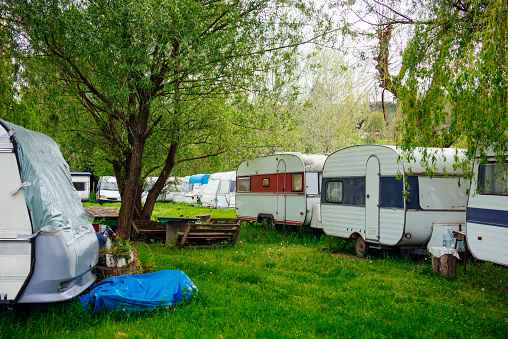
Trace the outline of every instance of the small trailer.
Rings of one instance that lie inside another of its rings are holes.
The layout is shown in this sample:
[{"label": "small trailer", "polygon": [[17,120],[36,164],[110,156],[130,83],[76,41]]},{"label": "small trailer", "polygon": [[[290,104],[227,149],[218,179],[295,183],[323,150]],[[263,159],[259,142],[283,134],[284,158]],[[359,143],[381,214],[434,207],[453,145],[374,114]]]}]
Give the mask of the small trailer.
[{"label": "small trailer", "polygon": [[190,177],[188,182],[189,184],[189,191],[184,196],[184,202],[189,204],[196,203],[201,200],[202,195],[203,195],[205,190],[208,183],[208,180],[210,176],[209,174],[196,174],[191,176]]},{"label": "small trailer", "polygon": [[[322,170],[327,156],[318,154],[308,155],[297,153],[280,153],[245,161],[238,165],[236,185],[236,214],[239,219],[252,221],[265,222],[271,225],[277,224],[300,225],[310,225],[313,217],[313,205],[320,203],[321,178]],[[311,223],[318,227],[320,223]]]},{"label": "small trailer", "polygon": [[204,206],[216,208],[229,208],[233,196],[235,192],[236,182],[236,171],[231,171],[229,172],[221,172],[212,174],[209,179],[203,195],[201,200]]},{"label": "small trailer", "polygon": [[182,178],[180,178],[172,176],[173,177],[169,177],[161,193],[162,198],[161,200],[165,202],[174,202],[174,200],[175,194],[179,194],[181,190],[181,184]]},{"label": "small trailer", "polygon": [[78,193],[82,202],[83,200],[84,202],[89,201],[90,197],[91,185],[90,186],[91,180],[91,176],[93,175],[89,172],[71,172],[71,178],[72,182]]},{"label": "small trailer", "polygon": [[180,183],[177,188],[179,189],[179,191],[174,193],[173,196],[173,202],[176,203],[180,203],[185,201],[185,196],[190,190],[190,186],[189,182],[190,176],[186,176],[181,178],[180,179]]},{"label": "small trailer", "polygon": [[72,183],[69,168],[63,157],[57,144],[46,135],[28,130],[0,119],[0,176],[2,180],[0,187],[0,304],[12,306],[18,303],[41,303],[62,301],[75,297],[93,283],[95,276],[91,271],[98,261],[99,245],[93,227],[88,220],[77,192]]},{"label": "small trailer", "polygon": [[476,159],[473,166],[474,176],[473,183],[470,190],[466,216],[467,228],[466,236],[469,249],[477,259],[503,265],[508,266],[508,158],[502,163],[496,162],[493,152],[487,152],[488,159],[487,163],[481,163],[480,158]]},{"label": "small trailer", "polygon": [[[324,163],[321,202],[321,218],[323,229],[327,235],[349,239],[355,239],[355,251],[358,256],[362,256],[371,246],[380,248],[397,246],[415,253],[427,254],[426,246],[429,242],[442,245],[442,235],[445,228],[460,231],[465,231],[467,195],[467,184],[465,180],[459,188],[459,172],[454,171],[452,166],[454,157],[463,151],[454,149],[418,149],[412,155],[415,161],[410,163],[400,159],[401,150],[393,146],[371,145],[358,145],[341,149],[330,155]],[[433,178],[426,174],[426,168],[421,162],[424,152],[432,153],[436,162],[432,165]]]}]

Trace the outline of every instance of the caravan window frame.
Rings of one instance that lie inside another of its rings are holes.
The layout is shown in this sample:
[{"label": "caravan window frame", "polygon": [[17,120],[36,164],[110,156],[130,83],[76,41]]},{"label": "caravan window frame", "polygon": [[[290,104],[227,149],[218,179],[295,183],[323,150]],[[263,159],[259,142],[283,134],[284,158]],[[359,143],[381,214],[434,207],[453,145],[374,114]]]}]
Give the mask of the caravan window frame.
[{"label": "caravan window frame", "polygon": [[246,193],[251,192],[251,177],[249,176],[245,177],[238,177],[237,180],[237,192],[244,192]]},{"label": "caravan window frame", "polygon": [[[328,203],[333,203],[342,204],[342,203],[344,199],[344,184],[342,180],[334,180],[332,181],[327,181],[325,185],[325,202]],[[328,193],[333,189],[336,189],[329,187],[333,184],[340,184],[339,188],[340,190],[340,196],[338,196],[338,200],[336,201],[331,199],[332,196]]]},{"label": "caravan window frame", "polygon": [[[499,162],[491,161],[484,164],[480,164],[478,167],[477,180],[477,191],[482,195],[495,195],[504,196],[508,195],[508,160],[501,164]],[[504,171],[500,173],[504,174],[503,182],[498,182],[496,177],[500,172],[499,165],[504,165]],[[486,187],[486,181],[490,182],[491,179],[494,183],[494,185],[490,185],[490,187]],[[487,167],[489,169],[487,173],[486,171]]]},{"label": "caravan window frame", "polygon": [[304,183],[303,177],[303,173],[294,173],[292,174],[291,175],[291,191],[294,192],[303,192],[303,181]]},{"label": "caravan window frame", "polygon": [[87,187],[86,182],[72,182],[73,185],[76,190],[76,191],[83,192],[87,190]]}]

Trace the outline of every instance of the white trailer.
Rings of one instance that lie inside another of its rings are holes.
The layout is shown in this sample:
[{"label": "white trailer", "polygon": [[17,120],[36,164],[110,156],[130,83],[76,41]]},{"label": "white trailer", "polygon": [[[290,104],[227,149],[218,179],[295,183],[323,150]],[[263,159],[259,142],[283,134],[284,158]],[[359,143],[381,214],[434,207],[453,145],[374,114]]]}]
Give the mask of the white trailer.
[{"label": "white trailer", "polygon": [[235,192],[236,182],[236,171],[232,171],[228,172],[221,172],[215,173],[210,176],[208,180],[208,185],[207,185],[201,200],[204,206],[215,208],[229,208],[232,201],[232,198]]},{"label": "white trailer", "polygon": [[92,174],[89,172],[71,172],[71,178],[72,182],[80,197],[81,201],[89,201],[90,197],[90,193],[91,189],[90,185],[91,179],[90,181]]},{"label": "white trailer", "polygon": [[174,202],[174,198],[175,194],[179,194],[181,190],[182,183],[182,178],[174,177],[169,177],[164,188],[163,189],[161,193],[162,199],[162,201],[167,202]]},{"label": "white trailer", "polygon": [[[393,146],[371,145],[358,145],[341,149],[330,155],[324,164],[321,203],[321,219],[324,231],[327,235],[349,239],[355,239],[355,252],[360,256],[367,252],[370,246],[383,247],[397,246],[413,250],[416,253],[426,253],[425,245],[430,242],[442,245],[442,233],[446,227],[456,230],[465,230],[467,195],[467,184],[464,180],[459,188],[459,172],[454,172],[452,164],[456,154],[461,154],[462,150],[450,149],[419,149],[413,153],[414,162],[409,163],[400,159],[401,150]],[[421,162],[424,151],[434,155],[435,162],[432,166],[433,178],[426,174],[426,167]]]},{"label": "white trailer", "polygon": [[99,245],[93,227],[88,221],[80,199],[72,183],[69,168],[63,157],[57,144],[46,135],[28,130],[10,123],[0,120],[0,221],[0,304],[13,305],[17,303],[37,303],[63,301],[78,295],[94,282],[95,276],[91,271],[98,261]]},{"label": "white trailer", "polygon": [[208,183],[209,174],[197,174],[190,176],[188,183],[189,183],[189,192],[184,195],[184,202],[190,204],[196,203],[200,201]]},{"label": "white trailer", "polygon": [[185,200],[185,196],[188,192],[189,194],[190,187],[189,182],[190,176],[186,176],[179,179],[181,179],[179,186],[178,184],[180,191],[173,194],[173,202],[178,203],[184,202]]},{"label": "white trailer", "polygon": [[309,155],[287,152],[253,159],[242,162],[237,168],[236,195],[236,214],[239,219],[264,222],[271,224],[306,225],[311,225],[313,205],[320,202],[321,175],[326,155]]},{"label": "white trailer", "polygon": [[476,159],[473,167],[474,175],[474,179],[470,190],[466,216],[467,226],[466,239],[470,251],[477,259],[503,265],[508,266],[508,156],[503,163],[496,162],[493,152],[487,152],[487,163],[481,163],[480,158]]}]

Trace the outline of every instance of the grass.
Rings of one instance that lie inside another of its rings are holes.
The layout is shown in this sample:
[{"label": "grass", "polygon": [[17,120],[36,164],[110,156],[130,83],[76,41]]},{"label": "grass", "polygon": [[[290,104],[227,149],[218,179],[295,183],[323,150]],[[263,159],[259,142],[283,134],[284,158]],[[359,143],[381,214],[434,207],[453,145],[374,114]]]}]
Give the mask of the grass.
[{"label": "grass", "polygon": [[[156,311],[142,314],[125,314],[120,311],[94,316],[81,310],[77,300],[46,306],[21,309],[0,316],[0,335],[4,338],[40,337],[107,338],[376,338],[508,338],[508,269],[491,264],[472,261],[468,263],[466,276],[460,264],[456,277],[440,278],[433,272],[430,260],[402,255],[392,252],[380,252],[372,254],[366,260],[354,259],[352,246],[343,240],[316,234],[307,228],[295,228],[267,229],[255,224],[244,223],[240,239],[236,246],[204,249],[181,249],[163,246],[158,243],[134,243],[143,264],[154,270],[173,269],[184,271],[200,290],[190,302],[177,309]],[[193,215],[209,212],[216,217],[234,217],[234,211],[196,208],[190,209],[182,205],[156,204],[156,215],[161,216]]]}]

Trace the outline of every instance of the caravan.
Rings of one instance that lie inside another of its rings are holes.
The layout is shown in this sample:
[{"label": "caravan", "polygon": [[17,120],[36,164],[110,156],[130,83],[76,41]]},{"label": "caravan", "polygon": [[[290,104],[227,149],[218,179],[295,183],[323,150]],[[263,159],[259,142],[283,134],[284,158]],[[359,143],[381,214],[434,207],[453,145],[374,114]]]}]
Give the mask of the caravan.
[{"label": "caravan", "polygon": [[189,190],[184,196],[184,202],[189,204],[196,203],[200,201],[208,183],[209,174],[197,174],[190,176],[188,183],[189,183]]},{"label": "caravan", "polygon": [[72,182],[80,197],[81,201],[85,202],[90,200],[91,182],[91,178],[92,174],[89,172],[71,172],[71,178]]},{"label": "caravan", "polygon": [[467,228],[467,243],[472,254],[478,259],[508,266],[508,162],[506,158],[504,163],[495,162],[493,151],[488,153],[488,162],[482,164],[479,157],[476,159],[473,167],[474,175],[473,183],[470,190],[466,216]]},{"label": "caravan", "polygon": [[236,171],[232,171],[228,172],[221,172],[212,174],[210,177],[202,198],[203,206],[206,206],[216,208],[224,208],[235,207],[230,204],[235,201],[233,198],[235,194],[236,182]]},{"label": "caravan", "polygon": [[0,304],[13,305],[17,303],[37,303],[63,301],[75,297],[93,283],[95,276],[92,271],[98,260],[99,246],[93,227],[88,221],[80,199],[72,183],[69,168],[63,157],[57,144],[46,135],[28,130],[10,123],[0,120],[0,175],[2,179],[0,192]]},{"label": "caravan", "polygon": [[[465,181],[459,188],[459,172],[453,171],[453,158],[462,151],[454,149],[418,149],[413,154],[415,162],[408,163],[400,158],[401,150],[393,146],[369,145],[358,145],[341,149],[330,155],[324,164],[321,201],[321,219],[324,231],[327,235],[355,240],[355,251],[360,257],[371,247],[397,246],[409,249],[416,253],[426,253],[426,247],[428,243],[442,244],[442,234],[446,228],[465,231],[466,222],[467,186]],[[420,163],[425,152],[433,154],[436,162],[432,165],[433,179],[426,174],[426,168]]]},{"label": "caravan", "polygon": [[272,155],[253,159],[242,162],[237,169],[236,194],[236,214],[239,219],[264,222],[271,224],[308,225],[320,227],[319,223],[311,222],[314,217],[318,217],[319,213],[312,213],[319,206],[321,185],[321,174],[326,157],[325,155],[307,155],[299,153],[279,153]]}]

